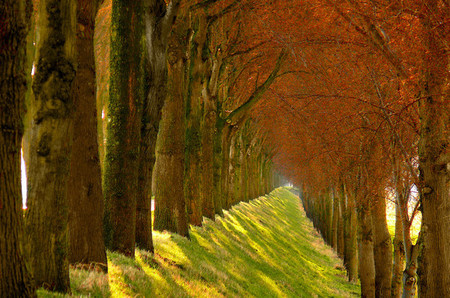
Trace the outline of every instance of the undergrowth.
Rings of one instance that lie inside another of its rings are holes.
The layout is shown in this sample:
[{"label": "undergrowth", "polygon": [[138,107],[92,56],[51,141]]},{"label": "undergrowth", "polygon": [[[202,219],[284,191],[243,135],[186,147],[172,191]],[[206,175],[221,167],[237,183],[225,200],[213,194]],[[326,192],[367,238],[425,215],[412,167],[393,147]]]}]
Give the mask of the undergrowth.
[{"label": "undergrowth", "polygon": [[[217,217],[215,221],[205,219],[202,227],[190,227],[190,241],[175,234],[154,232],[155,255],[137,249],[135,260],[116,253],[108,252],[108,274],[72,268],[70,272],[72,295],[96,297],[342,297],[359,296],[359,285],[346,282],[345,272],[340,261],[328,246],[326,246],[305,215],[298,198],[286,188],[278,188],[270,194],[247,203],[241,203],[224,213],[224,217]],[[39,290],[38,297],[63,297],[64,295]]]}]

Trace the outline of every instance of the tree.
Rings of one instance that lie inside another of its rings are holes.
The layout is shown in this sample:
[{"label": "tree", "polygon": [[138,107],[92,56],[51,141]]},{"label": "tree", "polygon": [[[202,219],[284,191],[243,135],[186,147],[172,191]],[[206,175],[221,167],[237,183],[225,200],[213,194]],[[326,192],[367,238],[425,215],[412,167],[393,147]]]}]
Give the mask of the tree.
[{"label": "tree", "polygon": [[185,112],[186,62],[186,51],[188,44],[184,19],[180,16],[176,28],[172,33],[169,45],[168,62],[169,67],[168,86],[170,91],[164,104],[160,130],[158,136],[156,161],[154,174],[155,196],[155,219],[154,228],[158,230],[165,230],[177,233],[183,236],[189,236],[184,193],[184,166],[185,144],[185,133],[184,116]]},{"label": "tree", "polygon": [[95,17],[102,1],[89,1],[79,0],[77,4],[77,37],[76,46],[78,54],[77,60],[78,68],[72,87],[72,99],[74,106],[74,118],[73,141],[70,173],[68,183],[69,219],[68,223],[69,229],[69,262],[87,264],[94,263],[106,270],[107,261],[103,235],[103,201],[99,150],[97,134],[96,80],[94,54],[94,31]]},{"label": "tree", "polygon": [[139,160],[139,173],[136,216],[136,242],[138,246],[153,252],[151,212],[150,213],[152,192],[151,185],[153,168],[156,160],[155,153],[156,144],[162,112],[167,90],[167,51],[169,36],[180,5],[180,0],[171,0],[167,6],[166,1],[160,0],[146,0],[144,3],[144,17],[147,53],[146,58],[147,91],[146,98],[144,102],[141,126],[141,138]]},{"label": "tree", "polygon": [[122,0],[114,0],[112,4],[111,60],[110,64],[111,74],[109,96],[106,152],[104,162],[103,193],[105,197],[105,205],[104,228],[106,247],[113,251],[117,251],[128,256],[134,256],[135,247],[136,207],[138,180],[142,104],[144,97],[142,75],[142,39],[143,35],[142,12],[142,7],[140,2]]},{"label": "tree", "polygon": [[450,37],[448,18],[450,7],[447,1],[424,1],[421,22],[423,33],[422,40],[423,44],[422,55],[422,77],[420,87],[419,111],[420,119],[420,136],[419,151],[420,187],[422,210],[422,225],[421,234],[423,240],[419,266],[419,296],[424,297],[435,297],[450,294],[450,275],[445,273],[450,271],[450,258],[444,256],[450,255],[450,235],[449,231],[450,217],[450,193],[449,189],[450,171],[450,143],[449,139],[450,107],[450,91],[449,87],[450,71],[448,41]]},{"label": "tree", "polygon": [[33,124],[31,129],[30,156],[28,167],[28,210],[26,214],[26,225],[28,250],[32,259],[31,265],[36,285],[63,292],[70,291],[68,257],[68,215],[67,184],[70,162],[72,138],[72,128],[73,106],[71,94],[71,85],[76,73],[76,48],[75,44],[76,4],[73,0],[44,0],[39,2],[39,15],[38,30],[40,38],[37,42],[36,69],[32,86],[34,98],[32,102],[33,106]]},{"label": "tree", "polygon": [[36,296],[30,273],[26,265],[27,260],[24,248],[24,230],[20,176],[20,155],[21,141],[23,134],[23,124],[26,83],[25,74],[26,52],[26,37],[29,30],[29,21],[32,6],[30,1],[3,1],[0,5],[0,63],[0,171],[0,292],[7,297],[32,297]]}]

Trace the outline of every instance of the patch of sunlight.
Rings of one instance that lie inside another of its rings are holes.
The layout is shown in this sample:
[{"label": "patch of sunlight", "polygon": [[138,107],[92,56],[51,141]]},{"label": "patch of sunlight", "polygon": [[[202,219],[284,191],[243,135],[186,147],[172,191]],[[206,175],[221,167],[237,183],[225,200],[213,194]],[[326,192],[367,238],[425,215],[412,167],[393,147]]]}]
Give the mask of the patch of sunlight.
[{"label": "patch of sunlight", "polygon": [[174,240],[179,237],[181,239],[183,238],[178,235],[164,232],[153,231],[154,244],[158,251],[164,251],[165,255],[174,261],[179,263],[190,264],[190,261],[181,249]]},{"label": "patch of sunlight", "polygon": [[243,228],[241,224],[235,217],[236,216],[231,215],[227,217],[227,218],[230,224],[231,224],[235,231],[236,231],[243,234],[247,234],[248,232],[247,230]]},{"label": "patch of sunlight", "polygon": [[[261,280],[274,292],[276,293],[276,297],[288,297],[286,294],[282,292],[276,283],[272,279],[262,273],[262,272],[258,272],[258,275]],[[269,296],[269,293],[266,294]]]},{"label": "patch of sunlight", "polygon": [[171,287],[164,277],[163,277],[161,272],[158,267],[153,268],[146,263],[143,259],[142,254],[137,251],[136,254],[136,260],[137,262],[141,267],[145,273],[147,275],[151,278],[152,282],[152,287],[155,292],[155,294],[162,294],[170,290]]},{"label": "patch of sunlight", "polygon": [[212,245],[208,240],[198,233],[195,236],[196,239],[199,245],[200,246],[206,250],[211,252],[215,250],[214,249]]},{"label": "patch of sunlight", "polygon": [[111,297],[119,297],[117,298],[125,297],[129,297],[133,294],[131,290],[125,281],[124,275],[122,269],[118,266],[114,265],[108,257],[108,268],[109,284],[111,293]]}]

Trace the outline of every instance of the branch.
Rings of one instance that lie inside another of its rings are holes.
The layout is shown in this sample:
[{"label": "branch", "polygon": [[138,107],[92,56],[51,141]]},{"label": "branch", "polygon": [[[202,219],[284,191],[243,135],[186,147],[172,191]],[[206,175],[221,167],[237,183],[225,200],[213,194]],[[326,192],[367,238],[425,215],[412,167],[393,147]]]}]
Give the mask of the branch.
[{"label": "branch", "polygon": [[288,56],[288,53],[286,49],[282,49],[282,50],[277,60],[275,67],[272,72],[263,84],[258,87],[252,94],[246,102],[231,112],[224,120],[228,122],[231,122],[237,118],[241,117],[255,105],[266,91],[275,80],[280,69],[282,65]]}]

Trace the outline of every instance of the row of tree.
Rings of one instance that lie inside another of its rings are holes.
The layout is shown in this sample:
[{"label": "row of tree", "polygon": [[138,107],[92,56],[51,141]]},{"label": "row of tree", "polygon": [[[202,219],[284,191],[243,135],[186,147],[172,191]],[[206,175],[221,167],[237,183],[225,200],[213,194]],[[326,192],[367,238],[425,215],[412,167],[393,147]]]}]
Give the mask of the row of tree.
[{"label": "row of tree", "polygon": [[[188,224],[201,225],[203,217],[213,218],[232,205],[266,193],[277,183],[272,164],[274,148],[268,145],[266,134],[255,126],[249,113],[276,78],[287,56],[286,50],[270,59],[268,70],[251,81],[253,87],[249,89],[246,74],[251,73],[255,45],[245,43],[238,27],[230,30],[227,26],[241,19],[239,13],[242,3],[221,1],[129,1],[43,0],[35,1],[5,1],[1,8],[1,64],[2,68],[1,135],[2,156],[1,189],[1,275],[0,292],[8,296],[35,296],[35,286],[65,292],[70,290],[69,263],[94,264],[107,271],[106,248],[132,257],[136,246],[153,252],[150,198],[155,195],[155,229],[172,231],[188,237]],[[21,205],[20,180],[20,150],[22,146],[27,167],[27,209],[24,217]]]},{"label": "row of tree", "polygon": [[[449,138],[450,108],[449,77],[450,6],[447,1],[329,1],[302,2],[280,4],[281,13],[269,23],[260,24],[260,28],[270,28],[291,51],[293,72],[282,81],[277,82],[267,96],[277,100],[266,100],[254,113],[258,124],[269,129],[269,141],[279,146],[274,159],[276,167],[300,187],[306,211],[327,240],[343,257],[350,279],[360,277],[362,297],[410,297],[417,289],[420,297],[449,296],[450,280],[447,272],[450,268],[449,187]],[[397,212],[393,256],[386,221],[386,199],[395,202]],[[422,226],[417,243],[412,242],[410,231],[413,219],[422,214]],[[417,189],[418,202],[409,194]]]}]

